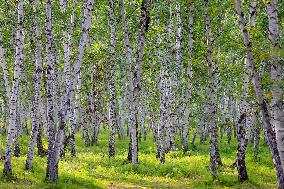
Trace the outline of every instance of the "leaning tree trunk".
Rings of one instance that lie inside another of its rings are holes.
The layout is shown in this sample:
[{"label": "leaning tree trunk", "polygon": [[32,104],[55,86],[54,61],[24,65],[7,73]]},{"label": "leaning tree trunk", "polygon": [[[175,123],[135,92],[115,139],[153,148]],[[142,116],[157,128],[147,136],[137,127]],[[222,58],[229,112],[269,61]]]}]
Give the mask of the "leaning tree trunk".
[{"label": "leaning tree trunk", "polygon": [[[245,159],[247,145],[250,137],[250,135],[249,134],[247,138],[245,135],[246,132],[245,129],[250,130],[252,129],[252,125],[250,121],[249,120],[249,112],[251,111],[248,111],[249,105],[247,102],[248,95],[249,89],[249,75],[246,71],[244,74],[243,82],[242,97],[240,107],[240,116],[238,121],[237,130],[238,147],[237,148],[238,152],[237,153],[237,157],[236,164],[238,172],[238,177],[241,182],[242,182],[248,179],[248,176],[246,168]],[[250,26],[253,28],[255,25],[255,21],[256,7],[256,3],[252,2],[250,6]],[[245,57],[245,64],[248,62],[247,57]]]},{"label": "leaning tree trunk", "polygon": [[[74,88],[77,84],[83,55],[87,41],[88,37],[88,32],[91,25],[94,0],[88,0],[85,5],[84,10],[84,20],[82,24],[82,32],[79,44],[77,57],[76,57],[73,70],[74,70],[74,76],[71,80],[71,83],[66,92],[66,96],[59,114],[59,126],[55,136],[52,136],[54,140],[54,145],[50,146],[51,142],[50,141],[48,146],[50,150],[49,152],[47,169],[46,176],[46,180],[53,182],[57,182],[58,178],[58,167],[60,152],[63,145],[64,134],[66,126],[66,116],[68,112],[68,108],[70,105],[71,98],[73,95]],[[47,8],[47,35],[47,39],[50,39],[49,34],[51,37],[51,4],[50,0],[47,0],[46,6]],[[47,45],[47,56],[49,52]]]},{"label": "leaning tree trunk", "polygon": [[11,93],[9,97],[9,126],[6,147],[4,164],[4,168],[3,172],[4,176],[12,174],[12,167],[11,163],[12,153],[12,145],[13,141],[15,138],[17,130],[16,120],[17,116],[16,114],[17,100],[19,84],[19,80],[21,72],[21,67],[23,59],[23,45],[24,39],[23,32],[24,10],[24,1],[20,0],[18,4],[18,26],[16,36],[16,50],[14,68],[14,75],[12,88]]},{"label": "leaning tree trunk", "polygon": [[278,18],[277,4],[277,0],[270,0],[267,5],[267,9],[269,29],[269,37],[271,44],[271,50],[270,54],[271,54],[270,60],[271,68],[272,90],[272,123],[275,128],[277,145],[279,152],[280,157],[282,164],[282,169],[284,169],[284,110],[283,91],[283,87],[281,87],[281,80],[282,82],[284,77],[283,74],[284,69],[283,62],[281,65],[281,55],[280,36]]},{"label": "leaning tree trunk", "polygon": [[252,48],[252,44],[249,38],[249,34],[247,29],[245,25],[244,15],[242,11],[240,0],[234,0],[236,8],[236,11],[239,17],[239,26],[242,33],[243,34],[244,44],[246,48],[247,52],[247,62],[246,64],[248,71],[249,69],[252,75],[255,92],[257,99],[258,104],[260,109],[262,113],[262,115],[264,127],[267,133],[268,142],[273,160],[276,171],[277,178],[278,184],[278,188],[284,189],[284,174],[279,153],[277,146],[276,138],[275,133],[273,130],[266,102],[263,95],[263,91],[259,80],[259,76],[256,69],[253,57]]}]

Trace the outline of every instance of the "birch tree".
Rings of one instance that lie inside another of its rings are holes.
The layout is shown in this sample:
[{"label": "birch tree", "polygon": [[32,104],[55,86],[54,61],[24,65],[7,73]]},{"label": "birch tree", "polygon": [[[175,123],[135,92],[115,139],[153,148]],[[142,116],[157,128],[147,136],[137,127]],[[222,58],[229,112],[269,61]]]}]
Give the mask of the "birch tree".
[{"label": "birch tree", "polygon": [[150,19],[149,17],[150,15],[150,4],[151,0],[144,0],[142,1],[141,10],[140,31],[138,38],[138,42],[135,67],[133,77],[133,90],[129,92],[133,93],[133,99],[129,99],[132,101],[134,109],[134,119],[130,128],[131,129],[132,149],[132,164],[135,166],[139,165],[138,164],[138,142],[137,138],[138,118],[138,101],[140,97],[141,84],[142,70],[143,57],[144,53],[145,39],[146,32],[148,31]]},{"label": "birch tree", "polygon": [[42,68],[42,58],[41,53],[42,49],[40,40],[39,25],[39,21],[38,17],[39,11],[38,4],[37,0],[34,0],[34,5],[35,13],[33,31],[31,31],[35,33],[35,41],[36,45],[35,54],[35,59],[36,69],[34,74],[33,75],[33,86],[34,90],[33,103],[31,118],[32,131],[31,132],[29,144],[27,157],[26,164],[26,169],[30,169],[31,168],[33,163],[34,149],[35,145],[37,141],[39,131],[41,126],[40,119],[40,114],[39,103],[41,92]]},{"label": "birch tree", "polygon": [[114,15],[113,0],[108,0],[109,4],[109,14],[110,18],[109,19],[109,23],[111,30],[111,41],[110,54],[111,58],[110,69],[110,76],[111,78],[109,86],[110,95],[110,99],[109,106],[110,104],[109,111],[110,130],[109,147],[109,156],[112,157],[115,155],[115,134],[117,127],[117,122],[116,117],[117,119],[116,102],[117,104],[116,99],[115,80],[115,67],[116,59],[115,55],[116,41],[116,36],[115,27],[114,22],[115,24]]},{"label": "birch tree", "polygon": [[267,4],[268,25],[270,45],[270,60],[271,68],[272,90],[272,123],[275,128],[277,145],[282,165],[282,169],[284,169],[284,112],[283,91],[283,87],[281,87],[281,81],[283,81],[284,66],[281,63],[281,52],[282,52],[280,44],[279,22],[277,6],[278,4],[277,0],[270,0]]},{"label": "birch tree", "polygon": [[6,143],[6,147],[4,165],[3,173],[5,177],[6,176],[12,174],[12,167],[11,163],[12,153],[12,148],[13,140],[15,140],[17,129],[16,121],[17,117],[16,110],[18,93],[19,85],[19,80],[21,72],[21,68],[23,59],[23,47],[24,37],[23,32],[24,10],[24,2],[25,1],[21,0],[18,3],[18,20],[16,36],[16,51],[14,65],[14,74],[12,86],[11,93],[9,97],[9,123],[8,134]]},{"label": "birch tree", "polygon": [[213,176],[216,177],[216,164],[218,161],[218,152],[219,154],[218,150],[217,131],[218,133],[216,122],[216,103],[215,90],[215,86],[216,82],[214,80],[216,76],[216,71],[213,72],[214,67],[212,59],[213,48],[212,50],[213,38],[211,32],[211,20],[209,16],[208,7],[209,9],[208,0],[204,0],[205,6],[205,10],[206,32],[206,36],[207,54],[206,59],[208,67],[208,76],[209,80],[208,87],[208,100],[210,120],[210,169]]},{"label": "birch tree", "polygon": [[188,54],[189,58],[187,67],[186,68],[186,77],[185,82],[186,82],[185,101],[184,118],[182,132],[182,147],[184,152],[186,152],[188,149],[189,122],[190,108],[191,86],[192,87],[191,81],[192,77],[192,69],[193,43],[194,42],[193,37],[193,31],[194,33],[193,26],[193,5],[194,7],[193,2],[190,2],[189,12],[188,17]]},{"label": "birch tree", "polygon": [[[51,133],[50,139],[54,139],[54,143],[50,141],[48,146],[49,150],[48,156],[46,176],[46,180],[53,182],[57,182],[58,176],[58,167],[60,151],[62,148],[64,136],[64,132],[66,125],[66,117],[68,110],[69,105],[70,107],[70,102],[73,95],[74,88],[77,84],[80,70],[81,64],[87,41],[88,37],[88,32],[90,28],[92,19],[92,13],[94,2],[94,0],[89,0],[85,3],[84,10],[84,20],[82,24],[82,32],[79,44],[78,51],[75,61],[73,71],[74,69],[74,74],[69,88],[67,89],[65,98],[64,103],[60,112],[60,121],[58,129],[56,134]],[[47,1],[47,23],[48,23],[47,27],[51,32],[51,2]],[[47,35],[47,39],[49,39],[49,35]],[[48,49],[47,52],[50,53]]]},{"label": "birch tree", "polygon": [[244,18],[244,15],[242,11],[240,0],[236,0],[234,1],[235,5],[237,14],[239,18],[239,26],[243,36],[244,41],[244,45],[246,49],[247,53],[247,61],[246,65],[247,69],[251,72],[253,83],[258,104],[262,114],[263,121],[264,127],[267,133],[268,140],[269,146],[273,160],[276,171],[277,178],[278,184],[278,188],[284,188],[284,175],[280,157],[277,145],[275,133],[272,128],[271,119],[270,121],[269,113],[266,102],[264,99],[263,92],[259,80],[259,76],[256,69],[253,57],[252,48],[252,44],[249,38],[249,35]]}]

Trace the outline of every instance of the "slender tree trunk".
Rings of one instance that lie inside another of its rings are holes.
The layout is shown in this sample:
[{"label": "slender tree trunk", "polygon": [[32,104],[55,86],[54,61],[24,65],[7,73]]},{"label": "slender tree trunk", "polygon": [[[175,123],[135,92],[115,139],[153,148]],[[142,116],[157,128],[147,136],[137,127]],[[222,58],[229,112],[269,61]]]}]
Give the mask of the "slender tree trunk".
[{"label": "slender tree trunk", "polygon": [[[75,103],[76,105],[76,100],[75,98],[71,105],[69,105],[69,116],[71,124],[70,133],[69,139],[70,149],[71,156],[76,156],[75,141],[75,131],[78,126],[76,125],[79,123],[77,119],[75,114],[76,112]],[[72,40],[73,36],[73,29],[75,26],[74,22],[75,18],[75,5],[76,1],[74,0],[72,2],[72,11],[70,20],[71,22],[71,26],[69,29],[69,43],[67,49],[67,61],[69,55],[69,61],[70,59],[70,53],[72,52],[73,46]],[[70,67],[70,63],[69,65],[67,62],[66,60],[66,68]],[[69,70],[70,72],[70,69]],[[70,77],[69,78],[70,80]],[[74,87],[75,89],[75,86]]]},{"label": "slender tree trunk", "polygon": [[[218,84],[214,81],[215,79],[215,74],[217,73],[214,67],[212,59],[213,50],[212,47],[213,40],[211,32],[211,20],[209,16],[208,9],[208,0],[205,0],[205,7],[206,11],[205,13],[206,27],[207,49],[207,56],[206,58],[208,66],[208,75],[209,79],[208,88],[209,110],[210,122],[210,166],[211,174],[215,177],[217,176],[216,167],[216,163],[220,161],[219,157],[218,146],[217,135],[216,114],[216,105],[215,88],[215,84]],[[214,68],[214,73],[213,71]]]},{"label": "slender tree trunk", "polygon": [[[171,116],[170,141],[169,149],[174,151],[175,147],[175,136],[176,130],[178,126],[178,115],[179,117],[178,111],[180,107],[179,96],[180,76],[181,58],[181,53],[182,33],[182,20],[180,12],[180,5],[177,1],[176,7],[177,25],[177,34],[175,50],[176,50],[176,63],[174,67],[173,74],[173,90],[172,95],[171,110],[172,108]],[[171,37],[171,33],[169,33],[169,37]]]},{"label": "slender tree trunk", "polygon": [[[174,77],[175,75],[171,75],[171,70],[172,65],[177,66],[171,63],[173,63],[174,62],[173,57],[174,48],[172,44],[173,44],[173,31],[172,33],[173,27],[173,13],[172,8],[173,4],[172,0],[169,0],[169,23],[167,29],[167,38],[166,40],[168,48],[166,53],[164,54],[168,56],[167,57],[164,62],[168,65],[165,66],[165,77],[167,77],[167,73],[169,78],[166,82],[169,88],[169,107],[165,110],[168,115],[168,120],[166,120],[170,123],[165,125],[165,135],[163,143],[161,162],[165,162],[165,153],[169,152],[171,148],[172,144],[174,123],[175,116],[174,111],[174,94],[175,90],[174,81]],[[174,70],[173,74],[176,72]]]},{"label": "slender tree trunk", "polygon": [[282,82],[284,77],[283,75],[284,67],[281,63],[281,52],[282,51],[280,44],[280,36],[278,18],[277,4],[277,0],[270,0],[267,4],[267,9],[269,29],[269,38],[271,43],[270,58],[271,69],[272,89],[272,123],[275,128],[277,145],[279,152],[280,157],[282,164],[282,169],[284,169],[284,110],[283,91],[283,87],[281,87],[281,80]]},{"label": "slender tree trunk", "polygon": [[[247,101],[249,89],[249,75],[246,70],[244,74],[243,82],[242,97],[240,107],[240,117],[238,123],[237,140],[238,138],[238,148],[236,166],[237,164],[238,176],[239,180],[242,182],[248,179],[248,176],[246,168],[245,159],[247,145],[252,133],[252,125],[253,127],[250,117],[250,113],[249,109],[250,107]],[[255,26],[256,4],[255,2],[254,2],[253,1],[250,5],[250,25],[253,29]],[[245,65],[248,60],[246,56],[245,58]]]},{"label": "slender tree trunk", "polygon": [[110,104],[109,111],[110,130],[109,143],[109,157],[114,157],[115,155],[115,134],[117,127],[117,122],[116,117],[117,119],[116,102],[117,104],[116,99],[115,80],[115,75],[116,59],[115,55],[116,41],[116,35],[115,26],[114,13],[113,2],[112,0],[108,0],[109,4],[109,14],[110,18],[109,19],[109,23],[111,30],[111,41],[110,54],[111,58],[110,67],[110,74],[111,80],[109,85],[110,99],[109,106]]},{"label": "slender tree trunk", "polygon": [[[126,54],[126,64],[128,68],[128,88],[127,103],[129,107],[128,113],[129,111],[128,120],[128,128],[127,132],[130,133],[131,129],[134,124],[133,123],[133,119],[134,114],[133,109],[134,109],[133,102],[133,92],[132,94],[133,88],[133,74],[132,67],[131,54],[132,54],[129,40],[128,31],[128,26],[127,17],[125,16],[126,12],[125,14],[124,0],[120,0],[120,4],[122,17],[123,26],[124,34],[124,43]],[[126,158],[130,161],[132,161],[132,147],[131,134],[129,135],[130,139],[129,145],[128,158]]]},{"label": "slender tree trunk", "polygon": [[38,130],[37,137],[37,141],[38,155],[42,157],[46,155],[46,152],[43,147],[42,138],[43,130],[42,132],[43,128],[43,124],[42,123],[38,123],[40,124]]},{"label": "slender tree trunk", "polygon": [[247,51],[247,60],[248,60],[246,65],[248,70],[250,70],[250,71],[252,75],[255,92],[257,99],[258,104],[262,113],[263,123],[264,123],[264,127],[267,133],[268,141],[273,160],[276,171],[277,178],[278,184],[278,188],[284,189],[284,174],[279,153],[277,146],[276,138],[275,133],[273,130],[266,102],[264,99],[263,93],[259,80],[259,76],[256,69],[253,57],[252,50],[252,44],[249,38],[249,34],[247,29],[245,25],[244,15],[242,11],[240,0],[235,0],[236,11],[239,17],[239,23],[240,29],[243,35],[244,43],[245,46]]},{"label": "slender tree trunk", "polygon": [[189,151],[188,150],[188,143],[189,125],[190,105],[191,92],[191,88],[192,84],[191,85],[192,73],[192,60],[193,52],[192,54],[193,46],[193,31],[194,33],[193,26],[193,4],[192,1],[189,8],[188,23],[188,53],[189,59],[188,64],[186,68],[186,80],[185,78],[186,83],[185,102],[184,116],[182,132],[182,144],[183,152]]},{"label": "slender tree trunk", "polygon": [[34,16],[35,16],[34,24],[32,33],[35,33],[35,44],[36,42],[35,57],[36,69],[34,74],[33,75],[33,86],[34,90],[33,105],[31,115],[31,123],[32,127],[29,144],[27,157],[26,164],[26,169],[30,169],[32,167],[34,155],[34,148],[37,141],[38,141],[39,127],[41,127],[39,109],[40,91],[41,89],[42,59],[41,53],[42,49],[40,41],[39,26],[38,14],[39,14],[38,4],[37,0],[34,0],[34,6],[36,11]]},{"label": "slender tree trunk", "polygon": [[260,117],[258,112],[255,108],[254,111],[253,117],[254,127],[254,144],[253,142],[254,146],[254,158],[257,159],[259,152],[259,144],[260,138],[261,126],[260,128],[261,122],[260,124],[259,117]]},{"label": "slender tree trunk", "polygon": [[137,52],[136,61],[134,72],[133,83],[133,90],[129,92],[133,93],[133,99],[131,99],[133,104],[134,110],[134,123],[131,127],[132,145],[132,164],[135,166],[139,165],[138,164],[138,142],[137,138],[138,118],[138,101],[140,97],[141,84],[142,72],[142,67],[144,51],[145,39],[145,35],[148,30],[150,20],[149,15],[150,17],[150,4],[151,0],[142,0],[141,11],[140,32],[138,38]]},{"label": "slender tree trunk", "polygon": [[[72,15],[70,21],[71,19],[71,27],[68,28],[68,21],[63,27],[63,39],[64,59],[64,72],[66,88],[66,92],[70,87],[71,83],[70,70],[70,56],[71,52],[72,36],[74,13],[73,14],[74,4],[74,0],[72,3]],[[68,112],[65,118],[63,118],[67,120],[69,118],[71,125],[70,131],[70,135],[71,136],[67,137],[65,132],[64,141],[64,149],[70,140],[71,154],[71,156],[75,156],[75,138],[74,131],[75,133],[76,123],[74,113],[70,104],[69,104],[68,108]],[[64,16],[66,14],[67,8],[67,3],[69,3],[65,0],[60,0],[60,4],[61,12]],[[66,141],[68,139],[69,137],[69,141]],[[64,154],[64,150],[63,149],[63,151]],[[68,31],[69,28],[69,33]],[[73,98],[72,96],[71,99]],[[67,132],[67,127],[66,130]]]},{"label": "slender tree trunk", "polygon": [[[70,102],[73,95],[74,88],[77,84],[83,55],[87,41],[88,37],[88,32],[91,25],[94,0],[87,0],[87,1],[84,7],[84,20],[82,24],[82,32],[79,44],[77,57],[76,57],[73,70],[74,70],[74,76],[71,80],[71,83],[66,92],[66,97],[63,104],[62,108],[59,114],[59,126],[55,136],[54,137],[54,145],[50,146],[51,142],[49,145],[50,151],[48,159],[48,163],[46,175],[46,180],[53,182],[57,182],[58,178],[58,168],[59,158],[60,152],[63,146],[64,138],[64,133],[66,126],[66,116],[68,112],[68,107],[70,106]],[[51,3],[49,0],[47,2],[47,22],[49,27],[46,28],[51,31]]]},{"label": "slender tree trunk", "polygon": [[46,180],[49,181],[53,181],[53,178],[57,178],[57,173],[51,165],[52,164],[54,160],[52,159],[53,155],[53,146],[55,143],[54,139],[55,135],[55,130],[54,109],[54,89],[53,85],[54,79],[53,80],[54,72],[54,67],[53,63],[54,61],[54,57],[52,49],[53,34],[52,33],[52,0],[47,0],[46,3],[46,83],[47,113],[47,138],[48,144],[47,159],[47,163]]},{"label": "slender tree trunk", "polygon": [[8,68],[6,62],[4,48],[2,46],[2,33],[0,29],[0,58],[1,66],[3,70],[4,82],[5,90],[7,99],[11,98],[10,97],[10,90],[9,77]]},{"label": "slender tree trunk", "polygon": [[16,112],[17,100],[19,84],[19,80],[21,72],[21,67],[23,59],[23,45],[24,39],[23,32],[24,10],[24,2],[25,1],[21,0],[18,3],[18,26],[16,36],[16,50],[14,68],[14,76],[12,88],[11,93],[9,97],[9,126],[7,139],[6,143],[6,147],[4,164],[4,168],[3,172],[4,176],[12,174],[12,167],[11,163],[12,153],[12,144],[14,139],[15,141],[16,131],[17,133],[16,116],[17,118]]},{"label": "slender tree trunk", "polygon": [[83,134],[84,144],[86,147],[90,145],[89,133],[88,120],[89,120],[88,117],[89,117],[88,114],[88,107],[85,107],[84,110],[83,115],[84,117],[82,125],[83,123]]},{"label": "slender tree trunk", "polygon": [[[249,76],[246,72],[244,75],[243,83],[242,96],[240,107],[240,116],[238,121],[237,130],[237,136],[238,144],[237,151],[238,149],[237,155],[237,159],[236,163],[238,172],[238,177],[240,181],[244,181],[248,179],[248,178],[245,161],[246,150],[247,144],[247,140],[245,136],[245,128],[247,116],[248,107],[248,103],[246,101],[248,94]],[[247,59],[244,60],[247,61]]]}]

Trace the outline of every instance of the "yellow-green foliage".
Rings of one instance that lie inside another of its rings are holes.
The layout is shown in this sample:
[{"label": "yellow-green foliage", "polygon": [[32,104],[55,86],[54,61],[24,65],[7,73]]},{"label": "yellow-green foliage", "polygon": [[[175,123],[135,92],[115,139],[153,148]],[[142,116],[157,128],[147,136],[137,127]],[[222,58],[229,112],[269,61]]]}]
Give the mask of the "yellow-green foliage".
[{"label": "yellow-green foliage", "polygon": [[[162,166],[155,157],[155,144],[152,140],[152,138],[148,138],[146,142],[142,141],[139,144],[139,159],[140,165],[134,169],[130,163],[126,161],[128,140],[117,141],[116,148],[116,158],[108,158],[108,136],[107,132],[100,134],[98,146],[85,147],[80,134],[76,134],[77,158],[72,158],[67,151],[65,158],[61,159],[59,167],[59,180],[56,186],[44,182],[46,163],[46,157],[43,158],[36,156],[33,169],[30,171],[24,170],[28,140],[28,136],[24,136],[20,139],[22,154],[20,158],[13,157],[13,178],[6,178],[0,177],[0,188],[3,189],[9,188],[13,189],[18,188],[66,188],[70,189],[74,188],[270,188],[276,188],[276,180],[272,160],[268,148],[261,141],[259,159],[255,160],[253,157],[253,148],[251,144],[248,146],[247,157],[247,165],[249,181],[242,183],[238,181],[236,168],[231,167],[236,157],[236,141],[234,138],[231,145],[227,145],[225,136],[220,143],[220,150],[224,166],[218,168],[218,179],[214,181],[210,174],[209,167],[209,144],[196,144],[196,147],[185,155],[181,151],[171,152],[166,156],[166,163]],[[3,160],[0,163],[0,169],[3,170]],[[1,136],[1,141],[5,140],[5,136]],[[5,146],[2,141],[2,148]]]}]

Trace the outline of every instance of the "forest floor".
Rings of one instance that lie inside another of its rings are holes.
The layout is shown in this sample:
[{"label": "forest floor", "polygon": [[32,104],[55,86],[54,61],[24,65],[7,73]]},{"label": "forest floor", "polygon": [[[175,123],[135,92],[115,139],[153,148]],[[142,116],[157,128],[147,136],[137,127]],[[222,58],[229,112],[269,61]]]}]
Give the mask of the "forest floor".
[{"label": "forest floor", "polygon": [[[13,157],[12,161],[13,169],[13,178],[4,178],[0,172],[0,189],[33,188],[66,188],[70,189],[85,188],[262,188],[277,188],[275,172],[269,150],[267,146],[266,147],[261,140],[259,157],[256,161],[253,157],[253,145],[249,144],[246,158],[246,162],[249,178],[248,182],[240,183],[238,180],[236,168],[231,167],[236,157],[236,139],[233,138],[231,145],[226,144],[227,137],[223,137],[219,142],[221,157],[224,165],[218,168],[218,179],[215,180],[211,177],[209,169],[209,146],[208,141],[204,144],[199,144],[197,137],[196,147],[191,147],[189,152],[185,154],[180,151],[171,152],[166,155],[166,163],[162,165],[155,156],[156,143],[152,141],[151,135],[146,140],[139,143],[139,165],[135,170],[131,164],[125,161],[127,156],[128,140],[126,136],[124,140],[117,140],[116,147],[116,158],[108,158],[108,131],[103,131],[99,137],[99,142],[96,146],[85,147],[79,132],[76,137],[76,142],[77,158],[70,157],[69,152],[66,152],[66,157],[60,160],[59,169],[59,180],[56,185],[48,184],[44,181],[46,166],[46,157],[35,157],[34,166],[31,171],[24,170],[29,136],[24,136],[20,139],[21,149],[21,157]],[[3,150],[6,137],[1,136],[1,145]],[[0,162],[0,170],[3,171],[3,159]],[[177,141],[178,148],[181,142]],[[46,141],[44,141],[46,149]]]}]

